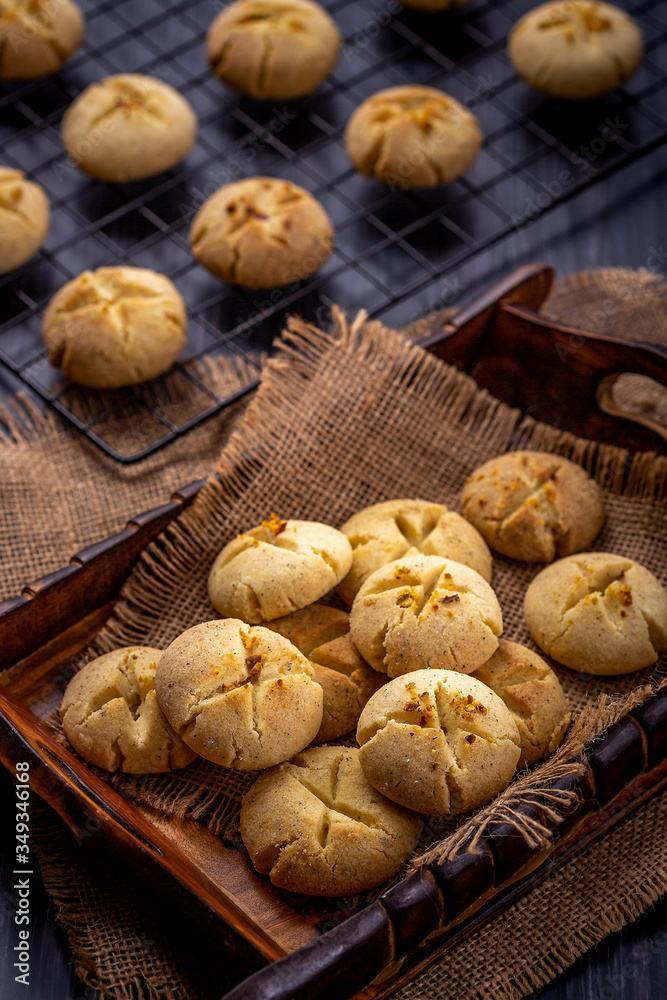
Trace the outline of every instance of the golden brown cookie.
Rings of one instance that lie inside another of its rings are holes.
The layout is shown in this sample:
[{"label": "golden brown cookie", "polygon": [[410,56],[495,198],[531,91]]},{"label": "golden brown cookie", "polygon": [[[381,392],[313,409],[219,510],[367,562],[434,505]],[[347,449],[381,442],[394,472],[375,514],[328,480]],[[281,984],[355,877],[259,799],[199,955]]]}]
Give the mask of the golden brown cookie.
[{"label": "golden brown cookie", "polygon": [[525,595],[524,612],[530,634],[542,649],[560,663],[585,673],[612,675],[637,671],[655,662],[659,652],[667,647],[667,592],[653,574],[631,559],[613,554],[596,552],[578,554],[565,558],[542,570],[531,583]]},{"label": "golden brown cookie", "polygon": [[172,87],[158,79],[138,74],[123,74],[108,77],[86,88],[66,111],[62,123],[62,138],[68,157],[85,172],[100,180],[111,182],[124,182],[140,180],[166,171],[186,157],[194,144],[197,132],[197,119],[189,103]]},{"label": "golden brown cookie", "polygon": [[478,529],[492,549],[512,558],[525,561],[547,562],[587,548],[599,532],[604,521],[604,511],[601,494],[597,485],[581,467],[559,456],[541,452],[519,451],[508,453],[485,463],[470,475],[462,492],[461,507],[463,515]]},{"label": "golden brown cookie", "polygon": [[0,80],[31,79],[41,77],[57,71],[82,43],[85,31],[84,19],[78,6],[70,0],[0,0]]},{"label": "golden brown cookie", "polygon": [[483,137],[476,118],[455,99],[436,89],[414,84],[383,90],[365,100],[350,117],[345,134],[346,149],[355,168],[362,174],[398,188],[430,187],[450,183],[471,167],[482,145]]},{"label": "golden brown cookie", "polygon": [[341,51],[341,37],[334,21],[320,5],[309,0],[236,0],[221,11],[211,25],[206,38],[207,58],[213,70],[222,81],[241,93],[265,100],[290,100],[308,94],[319,86],[335,66]]},{"label": "golden brown cookie", "polygon": [[240,535],[227,544],[215,559],[209,575],[208,592],[213,605],[224,617],[237,617],[252,623],[270,621],[317,601],[336,585],[348,571],[352,557],[349,542],[343,534],[330,526],[318,522],[294,520],[283,521],[273,515],[260,525]]},{"label": "golden brown cookie", "polygon": [[349,617],[347,613],[321,604],[313,605],[265,624],[292,642],[312,663],[314,680],[323,688],[323,719],[314,742],[326,742],[340,738],[355,728],[362,710],[369,698],[384,682],[385,678],[366,663],[355,648],[349,633]]},{"label": "golden brown cookie", "polygon": [[318,270],[329,258],[333,249],[334,231],[328,216],[320,204],[307,191],[288,181],[266,177],[254,177],[223,186],[206,201],[195,217],[190,232],[191,251],[199,263],[224,281],[253,288],[270,288],[284,285],[303,279]]},{"label": "golden brown cookie", "polygon": [[27,261],[39,250],[49,230],[50,218],[50,209],[48,200],[41,186],[27,180],[22,171],[0,166],[0,275],[9,272]]},{"label": "golden brown cookie", "polygon": [[260,770],[285,760],[309,744],[316,735],[322,719],[322,690],[312,677],[311,664],[295,647],[281,636],[263,627],[252,627],[235,618],[200,623],[178,636],[163,653],[156,675],[155,686],[160,705],[166,717],[188,746],[209,761],[240,770]]},{"label": "golden brown cookie", "polygon": [[551,0],[531,10],[518,21],[509,36],[508,53],[515,71],[529,85],[550,96],[568,100],[584,100],[600,96],[619,87],[633,75],[639,66],[643,55],[642,34],[633,18],[616,6],[596,0]]},{"label": "golden brown cookie", "polygon": [[294,892],[335,896],[361,892],[379,885],[393,876],[409,858],[417,843],[422,823],[419,818],[379,795],[366,779],[359,764],[359,752],[356,748],[318,747],[306,751],[261,775],[243,799],[240,824],[243,841],[257,870],[268,875],[275,885]]},{"label": "golden brown cookie", "polygon": [[134,646],[114,650],[91,661],[71,679],[65,691],[60,709],[65,734],[73,747],[87,761],[110,772],[157,773],[184,767],[197,756],[188,748],[170,726],[159,707],[154,686],[156,666],[161,656],[161,650],[148,647]]},{"label": "golden brown cookie", "polygon": [[84,272],[61,288],[49,302],[43,318],[43,340],[51,365],[61,368],[65,377],[82,385],[98,388],[110,388],[133,385],[155,377],[170,368],[186,341],[187,318],[184,303],[176,288],[165,276],[147,269],[119,266]]},{"label": "golden brown cookie", "polygon": [[461,564],[437,556],[409,555],[403,559],[387,564],[369,576],[359,591],[351,609],[350,626],[352,638],[361,655],[377,670],[394,677],[425,667],[457,670],[469,674],[487,660],[498,646],[497,636],[502,633],[502,615],[496,596],[487,582],[475,571]]},{"label": "golden brown cookie", "polygon": [[500,639],[498,649],[486,662],[471,675],[491,688],[507,706],[517,726],[521,744],[521,767],[529,766],[553,752],[562,740],[570,721],[569,704],[556,675],[549,665],[534,651],[518,643]]},{"label": "golden brown cookie", "polygon": [[482,805],[505,788],[515,772],[521,754],[519,733],[509,709],[491,689],[475,678],[453,671],[425,669],[391,680],[371,698],[362,713],[357,730],[360,763],[370,783],[393,801],[419,812],[433,815],[465,812]]},{"label": "golden brown cookie", "polygon": [[353,552],[352,568],[339,586],[339,592],[344,601],[351,605],[360,587],[370,574],[385,564],[401,558],[409,553],[441,556],[469,566],[477,571],[489,583],[491,579],[492,561],[488,548],[478,531],[463,518],[443,505],[417,499],[401,499],[382,502],[366,508],[352,516],[340,529],[349,538]]}]

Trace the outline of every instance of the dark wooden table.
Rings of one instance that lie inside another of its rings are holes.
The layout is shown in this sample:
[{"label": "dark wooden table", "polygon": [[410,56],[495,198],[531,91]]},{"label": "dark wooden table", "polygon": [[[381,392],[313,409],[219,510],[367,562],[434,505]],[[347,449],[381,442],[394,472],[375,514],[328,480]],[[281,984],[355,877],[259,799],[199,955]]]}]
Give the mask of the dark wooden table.
[{"label": "dark wooden table", "polygon": [[[475,258],[433,292],[432,304],[452,305],[518,265],[538,260],[551,264],[560,273],[603,266],[629,266],[667,274],[667,147],[607,180],[526,226],[486,253]],[[11,891],[14,824],[12,788],[7,774],[0,769],[0,1000],[94,1000],[98,995],[77,983],[67,942],[37,876],[32,876],[30,906],[32,945],[30,986],[15,982],[14,951],[16,937],[13,919],[15,904]],[[591,950],[549,986],[533,996],[544,1000],[658,1000],[667,996],[667,899],[639,919]],[[6,396],[17,388],[10,376],[0,373],[0,395]]]}]

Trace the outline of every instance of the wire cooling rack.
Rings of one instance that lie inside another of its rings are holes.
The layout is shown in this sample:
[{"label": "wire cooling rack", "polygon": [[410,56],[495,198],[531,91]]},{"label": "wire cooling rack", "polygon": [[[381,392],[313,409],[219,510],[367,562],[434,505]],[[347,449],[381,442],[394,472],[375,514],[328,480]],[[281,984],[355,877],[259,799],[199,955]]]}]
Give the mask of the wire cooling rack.
[{"label": "wire cooling rack", "polygon": [[[643,30],[647,51],[641,68],[627,86],[603,99],[576,105],[545,99],[517,80],[505,55],[506,34],[534,0],[479,0],[437,16],[408,11],[396,0],[323,0],[346,39],[342,56],[333,74],[315,94],[296,102],[260,102],[235,96],[209,72],[204,55],[203,36],[222,5],[212,0],[108,0],[81,3],[87,20],[87,43],[58,73],[48,79],[0,87],[1,162],[21,169],[44,187],[52,203],[52,230],[41,253],[21,269],[0,279],[0,362],[116,460],[127,463],[149,455],[256,385],[262,360],[290,311],[322,324],[334,302],[350,312],[363,307],[373,316],[388,316],[400,302],[413,317],[426,310],[428,287],[472,257],[588,186],[662,144],[667,136],[667,0],[653,0],[625,6]],[[172,278],[189,310],[189,335],[183,358],[169,375],[131,390],[96,392],[68,385],[47,361],[41,345],[41,319],[47,302],[57,289],[85,269],[121,263],[155,269]],[[289,178],[312,192],[329,212],[336,230],[336,252],[316,275],[295,287],[262,292],[224,286],[195,263],[188,249],[188,227],[201,204],[220,184],[258,174]],[[180,91],[192,103],[201,124],[194,152],[178,168],[143,182],[113,186],[89,179],[64,157],[58,127],[67,105],[90,83],[118,71],[154,74]],[[432,190],[400,192],[361,177],[349,166],[342,137],[349,115],[364,98],[383,88],[411,82],[439,87],[463,102],[479,119],[486,143],[472,169],[460,181]],[[210,366],[207,358],[226,358],[227,365]]]}]

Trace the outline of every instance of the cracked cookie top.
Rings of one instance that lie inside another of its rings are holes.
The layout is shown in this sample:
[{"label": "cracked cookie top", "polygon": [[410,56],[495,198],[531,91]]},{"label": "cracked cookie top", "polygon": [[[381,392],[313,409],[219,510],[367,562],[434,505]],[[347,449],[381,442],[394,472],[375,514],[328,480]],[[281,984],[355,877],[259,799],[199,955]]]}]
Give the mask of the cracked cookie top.
[{"label": "cracked cookie top", "polygon": [[340,529],[350,540],[353,552],[353,561],[350,571],[339,586],[339,594],[350,606],[360,587],[370,574],[385,564],[411,554],[437,555],[468,565],[490,583],[492,566],[491,555],[486,544],[476,528],[459,515],[443,505],[417,499],[401,499],[386,501],[370,506],[352,516]]},{"label": "cracked cookie top", "polygon": [[462,513],[478,530],[492,549],[512,558],[524,561],[547,562],[587,548],[599,532],[604,521],[604,510],[600,491],[594,480],[578,465],[564,458],[547,453],[527,451],[509,452],[485,463],[471,474],[464,487],[461,498]]},{"label": "cracked cookie top", "polygon": [[317,895],[342,895],[361,892],[374,887],[394,876],[409,858],[417,843],[422,823],[418,817],[381,796],[369,783],[360,767],[358,749],[342,747],[318,747],[306,751],[260,776],[243,800],[240,822],[241,834],[256,870],[269,876],[274,884],[286,890]]},{"label": "cracked cookie top", "polygon": [[85,31],[84,19],[78,6],[70,0],[4,0],[0,0],[0,80],[31,79],[41,77],[57,71],[82,43]]},{"label": "cracked cookie top", "polygon": [[533,638],[543,650],[560,663],[585,673],[611,675],[635,672],[655,662],[659,652],[667,647],[667,592],[653,574],[641,565],[628,558],[612,554],[596,552],[573,555],[559,561],[541,571],[531,583],[525,595],[524,610],[527,626]]},{"label": "cracked cookie top", "polygon": [[281,286],[300,280],[319,269],[328,259],[333,249],[334,233],[329,217],[318,201],[302,188],[288,181],[267,177],[254,177],[222,186],[206,201],[195,217],[190,232],[191,250],[198,262],[224,281],[254,288],[269,288]]},{"label": "cracked cookie top", "polygon": [[18,267],[33,256],[39,249],[47,235],[50,222],[50,209],[48,200],[41,186],[27,180],[22,171],[0,166],[0,274],[4,274]]},{"label": "cracked cookie top", "polygon": [[570,720],[568,701],[554,671],[536,652],[518,643],[500,639],[498,649],[472,676],[490,687],[501,699],[510,711],[518,729],[521,745],[521,767],[529,766],[553,752],[562,740]]},{"label": "cracked cookie top", "polygon": [[502,626],[501,610],[495,594],[487,582],[474,570],[462,564],[437,556],[409,555],[384,566],[369,576],[359,591],[351,609],[350,624],[352,639],[363,657],[377,670],[394,677],[425,667],[456,670],[469,674],[487,660],[497,648]]},{"label": "cracked cookie top", "polygon": [[478,154],[483,138],[476,118],[458,101],[437,89],[414,84],[386,89],[367,98],[350,117],[345,134],[346,149],[355,168],[362,174],[398,188],[429,187],[450,183],[471,167]]},{"label": "cracked cookie top", "polygon": [[349,569],[352,557],[350,545],[345,535],[328,525],[317,522],[296,520],[283,521],[273,515],[260,525],[238,536],[225,546],[214,562],[208,578],[208,594],[213,605],[223,616],[236,617],[251,623],[273,620],[317,601],[338,584]]},{"label": "cracked cookie top", "polygon": [[164,651],[157,670],[155,684],[159,703],[167,719],[186,744],[206,760],[240,770],[257,770],[270,767],[287,759],[310,743],[318,731],[322,718],[322,688],[313,680],[311,663],[288,640],[264,627],[252,627],[237,619],[225,619],[201,623],[178,636]]},{"label": "cracked cookie top", "polygon": [[153,648],[136,646],[118,649],[92,660],[71,679],[65,691],[60,710],[64,731],[73,748],[89,762],[110,772],[121,770],[130,773],[157,773],[187,766],[196,756],[170,727],[158,704],[154,685],[156,668],[162,651]]},{"label": "cracked cookie top", "polygon": [[515,71],[532,87],[551,96],[568,100],[584,100],[600,96],[624,84],[639,67],[643,54],[642,35],[635,21],[624,11],[613,5],[595,0],[557,0],[536,7],[523,16],[512,29],[508,42],[508,53]]},{"label": "cracked cookie top", "polygon": [[455,671],[439,670],[418,670],[404,677],[398,677],[384,685],[368,702],[359,721],[356,737],[361,747],[359,758],[364,772],[371,784],[390,799],[417,812],[433,815],[465,812],[482,805],[505,788],[513,776],[521,754],[519,733],[509,710],[497,694],[479,680]]},{"label": "cracked cookie top", "polygon": [[83,272],[60,289],[48,304],[43,320],[43,340],[51,364],[61,368],[67,378],[82,385],[98,388],[111,388],[132,385],[157,376],[169,368],[185,343],[187,322],[185,306],[176,288],[165,276],[147,269],[119,266]]},{"label": "cracked cookie top", "polygon": [[265,100],[291,100],[309,93],[320,85],[337,63],[341,50],[341,37],[335,22],[320,5],[309,0],[237,0],[224,8],[210,26],[206,40],[207,58],[215,74],[230,87],[246,95]]},{"label": "cracked cookie top", "polygon": [[82,170],[98,179],[110,182],[135,181],[156,175],[176,165],[190,152],[197,134],[197,119],[189,103],[172,87],[158,79],[138,74],[121,74],[105,78],[85,89],[66,111],[62,123],[62,140],[69,158]]}]

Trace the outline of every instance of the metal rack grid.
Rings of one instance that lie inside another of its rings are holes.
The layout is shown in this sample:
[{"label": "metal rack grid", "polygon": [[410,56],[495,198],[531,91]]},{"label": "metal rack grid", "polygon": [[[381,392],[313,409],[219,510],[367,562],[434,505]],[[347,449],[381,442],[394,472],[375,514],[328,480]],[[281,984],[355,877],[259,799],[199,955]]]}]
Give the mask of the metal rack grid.
[{"label": "metal rack grid", "polygon": [[[504,53],[508,31],[534,0],[478,0],[446,14],[428,15],[404,9],[398,0],[324,0],[346,39],[342,57],[333,74],[314,95],[293,103],[257,102],[231,93],[208,71],[203,50],[203,36],[221,4],[203,0],[183,5],[174,0],[104,0],[81,4],[87,19],[87,41],[61,72],[47,79],[0,87],[1,162],[21,169],[44,187],[52,203],[52,229],[39,256],[0,281],[0,361],[118,462],[132,462],[151,454],[255,385],[263,358],[290,311],[322,323],[332,303],[383,317],[400,301],[414,317],[426,308],[425,292],[434,281],[596,181],[658,147],[667,137],[667,0],[648,0],[626,6],[643,30],[647,50],[641,69],[624,88],[605,98],[578,105],[543,98],[518,81]],[[169,375],[131,390],[96,392],[68,385],[49,364],[41,346],[41,315],[54,292],[84,269],[120,263],[153,268],[173,279],[189,307],[189,335],[183,359]],[[195,263],[188,249],[188,226],[202,202],[221,184],[255,174],[286,177],[311,191],[329,212],[336,230],[335,254],[315,276],[297,285],[264,293],[222,284]],[[66,159],[59,139],[59,122],[67,106],[87,84],[116,72],[142,72],[160,77],[189,99],[201,122],[196,148],[180,167],[144,182],[114,186],[91,180]],[[361,177],[352,169],[344,151],[343,131],[350,114],[363,99],[382,88],[410,82],[439,87],[459,99],[478,117],[486,142],[472,169],[456,183],[430,190],[397,191]],[[229,361],[226,379],[213,378],[207,357],[223,357]]]}]

